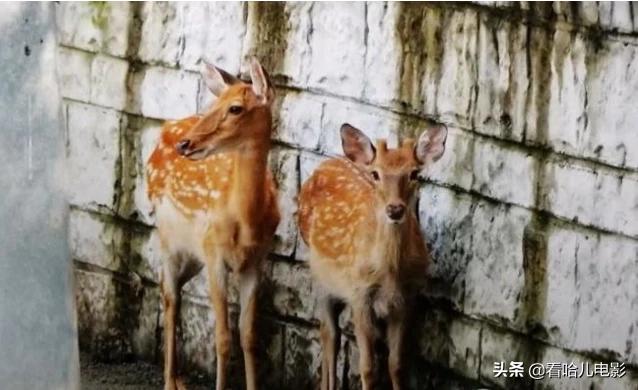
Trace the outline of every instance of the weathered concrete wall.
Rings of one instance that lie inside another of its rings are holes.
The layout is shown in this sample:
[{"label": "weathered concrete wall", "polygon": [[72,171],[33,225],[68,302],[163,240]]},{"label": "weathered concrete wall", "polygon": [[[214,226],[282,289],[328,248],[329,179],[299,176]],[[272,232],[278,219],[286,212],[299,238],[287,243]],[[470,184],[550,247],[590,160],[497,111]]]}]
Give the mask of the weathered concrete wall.
[{"label": "weathered concrete wall", "polygon": [[67,242],[67,206],[64,194],[64,167],[65,157],[61,105],[55,70],[57,46],[55,31],[54,6],[49,3],[15,3],[2,3],[0,15],[0,76],[2,80],[0,90],[0,120],[2,124],[0,150],[0,347],[0,388],[7,389],[58,390],[79,390],[78,347],[72,269]]},{"label": "weathered concrete wall", "polygon": [[[76,275],[82,345],[103,357],[141,356],[158,360],[161,347],[161,313],[157,284],[161,256],[144,188],[143,165],[156,140],[162,120],[186,116],[203,109],[211,98],[196,73],[201,56],[232,72],[245,74],[247,55],[258,55],[277,83],[276,146],[271,157],[279,179],[284,216],[267,274],[262,322],[271,388],[309,388],[319,373],[319,349],[314,299],[303,247],[293,219],[295,196],[300,184],[324,156],[340,153],[338,126],[346,120],[374,136],[387,136],[392,140],[421,131],[432,118],[450,127],[447,153],[423,182],[419,205],[420,220],[435,255],[430,282],[417,309],[410,385],[418,389],[465,382],[521,388],[525,383],[493,377],[494,361],[567,362],[617,361],[627,364],[624,378],[587,378],[569,381],[547,380],[535,383],[537,388],[635,388],[638,383],[638,115],[638,20],[633,20],[637,6],[628,2],[589,4],[480,2],[461,4],[307,3],[137,4],[58,4],[59,66],[73,179],[70,235]],[[203,276],[186,286],[183,326],[186,357],[193,367],[213,371],[212,320]],[[348,334],[340,358],[343,386],[357,388],[356,345]]]}]

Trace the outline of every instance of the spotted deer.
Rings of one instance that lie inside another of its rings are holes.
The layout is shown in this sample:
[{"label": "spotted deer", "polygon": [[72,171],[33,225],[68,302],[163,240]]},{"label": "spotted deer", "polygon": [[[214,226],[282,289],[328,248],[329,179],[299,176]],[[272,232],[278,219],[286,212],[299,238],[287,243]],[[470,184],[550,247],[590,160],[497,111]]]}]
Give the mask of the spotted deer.
[{"label": "spotted deer", "polygon": [[148,194],[153,204],[161,244],[166,255],[161,274],[161,292],[164,310],[164,368],[165,390],[185,387],[177,377],[176,326],[179,322],[180,300],[182,286],[205,267],[207,272],[210,297],[215,314],[215,341],[217,364],[216,390],[226,389],[226,367],[229,357],[231,338],[228,316],[227,274],[229,270],[238,274],[240,299],[239,330],[245,365],[246,384],[248,389],[257,389],[255,320],[256,310],[256,293],[260,276],[260,263],[267,253],[280,218],[276,198],[276,187],[267,165],[272,127],[271,106],[274,95],[267,73],[254,58],[249,66],[252,83],[246,83],[211,65],[204,64],[202,74],[207,86],[217,98],[208,111],[202,115],[168,122],[163,127],[158,145],[151,155],[147,165]]},{"label": "spotted deer", "polygon": [[359,365],[363,390],[374,389],[374,358],[373,347],[377,331],[376,320],[383,319],[387,325],[388,363],[393,390],[401,389],[401,358],[407,311],[416,286],[425,276],[430,258],[415,215],[415,195],[420,171],[443,156],[448,129],[442,125],[433,127],[421,134],[417,142],[407,138],[398,149],[389,149],[385,140],[377,141],[376,146],[359,130],[345,123],[341,128],[342,147],[347,158],[333,158],[322,163],[302,186],[299,197],[299,225],[302,236],[310,250],[310,268],[315,279],[321,287],[321,340],[323,349],[321,390],[336,390],[336,362],[340,342],[337,303],[344,302],[351,307],[355,335],[360,354]]}]

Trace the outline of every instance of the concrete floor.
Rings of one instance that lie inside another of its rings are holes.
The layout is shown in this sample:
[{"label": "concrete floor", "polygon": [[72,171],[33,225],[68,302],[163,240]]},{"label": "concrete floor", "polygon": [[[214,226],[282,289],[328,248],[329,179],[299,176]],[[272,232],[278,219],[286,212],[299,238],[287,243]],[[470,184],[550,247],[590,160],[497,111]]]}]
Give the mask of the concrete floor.
[{"label": "concrete floor", "polygon": [[[93,361],[88,355],[82,354],[80,359],[81,373],[81,390],[157,390],[163,388],[162,369],[158,366],[144,362],[116,363],[111,364]],[[185,381],[189,390],[199,390],[210,389],[214,387],[214,383],[209,379],[201,377],[186,378]]]}]

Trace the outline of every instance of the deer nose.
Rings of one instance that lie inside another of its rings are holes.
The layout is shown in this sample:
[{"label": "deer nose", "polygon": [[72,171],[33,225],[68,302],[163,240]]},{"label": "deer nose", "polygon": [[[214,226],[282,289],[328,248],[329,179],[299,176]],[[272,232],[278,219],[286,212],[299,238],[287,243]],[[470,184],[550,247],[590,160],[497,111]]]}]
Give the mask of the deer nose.
[{"label": "deer nose", "polygon": [[189,139],[185,139],[178,141],[175,146],[176,151],[180,154],[184,155],[188,152],[190,144],[191,143]]},{"label": "deer nose", "polygon": [[390,219],[397,221],[401,219],[404,216],[405,212],[405,205],[401,204],[390,204],[386,206],[386,213]]}]

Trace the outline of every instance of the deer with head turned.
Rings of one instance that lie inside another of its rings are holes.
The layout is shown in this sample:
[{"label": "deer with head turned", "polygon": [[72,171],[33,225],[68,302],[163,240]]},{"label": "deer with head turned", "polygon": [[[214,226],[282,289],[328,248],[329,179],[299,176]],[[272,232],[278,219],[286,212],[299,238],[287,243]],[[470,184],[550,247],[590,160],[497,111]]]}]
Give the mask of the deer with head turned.
[{"label": "deer with head turned", "polygon": [[363,390],[374,389],[374,356],[373,347],[377,331],[376,320],[385,320],[389,354],[388,361],[390,378],[394,390],[401,389],[402,348],[407,312],[418,283],[424,279],[429,261],[429,255],[415,215],[415,196],[419,174],[423,168],[438,160],[444,152],[448,129],[442,125],[433,127],[420,135],[419,140],[405,139],[401,147],[389,149],[385,140],[377,141],[376,146],[359,130],[345,123],[341,129],[342,146],[347,158],[334,158],[323,162],[303,185],[299,197],[299,224],[301,233],[310,250],[310,268],[315,279],[321,287],[321,339],[323,352],[321,390],[336,390],[336,366],[340,333],[338,326],[336,304],[342,301],[351,306],[353,325],[360,356],[359,365]]},{"label": "deer with head turned", "polygon": [[183,383],[177,378],[176,327],[179,321],[182,286],[205,267],[207,272],[210,297],[215,314],[215,343],[217,367],[216,390],[226,389],[226,366],[229,359],[231,336],[228,323],[227,276],[229,270],[238,273],[240,300],[239,330],[245,365],[247,389],[257,389],[255,317],[256,313],[256,295],[260,274],[260,263],[267,253],[280,218],[276,198],[276,186],[267,166],[272,128],[271,106],[274,93],[266,72],[254,58],[250,65],[251,83],[246,83],[211,65],[204,64],[202,74],[207,86],[217,98],[208,111],[202,115],[165,123],[161,133],[160,142],[148,160],[147,169],[148,193],[153,205],[161,244],[166,255],[161,270],[161,292],[164,310],[164,377],[166,390],[184,388]]}]

